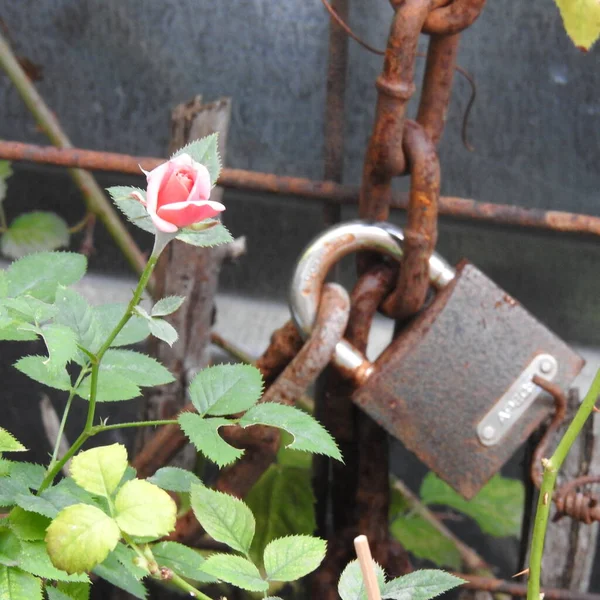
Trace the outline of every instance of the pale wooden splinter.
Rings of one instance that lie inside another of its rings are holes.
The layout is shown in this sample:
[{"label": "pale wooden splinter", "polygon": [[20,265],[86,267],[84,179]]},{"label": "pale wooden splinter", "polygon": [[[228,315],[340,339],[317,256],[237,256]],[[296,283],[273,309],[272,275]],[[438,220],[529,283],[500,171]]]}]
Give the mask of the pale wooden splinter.
[{"label": "pale wooden splinter", "polygon": [[375,568],[367,538],[366,536],[360,535],[354,539],[354,545],[361,569],[362,573],[368,600],[381,600],[381,595],[379,589]]}]

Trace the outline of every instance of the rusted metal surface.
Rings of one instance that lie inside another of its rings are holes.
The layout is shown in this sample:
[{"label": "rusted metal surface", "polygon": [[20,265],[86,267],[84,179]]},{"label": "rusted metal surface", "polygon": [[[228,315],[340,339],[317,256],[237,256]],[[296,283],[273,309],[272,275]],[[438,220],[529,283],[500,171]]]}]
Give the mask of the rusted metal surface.
[{"label": "rusted metal surface", "polygon": [[365,159],[359,205],[359,215],[363,218],[379,220],[387,220],[391,199],[391,181],[393,177],[402,174],[405,169],[405,158],[402,149],[402,144],[406,106],[415,91],[414,74],[418,38],[430,9],[430,0],[406,0],[396,8],[388,40],[382,73],[376,81],[378,95],[375,120]]},{"label": "rusted metal surface", "polygon": [[[512,582],[503,580],[478,576],[469,574],[455,573],[455,575],[467,581],[462,587],[470,589],[509,594],[515,596],[523,597],[527,596],[527,585]],[[600,600],[600,595],[596,594],[577,592],[563,589],[549,588],[543,588],[540,590],[545,600]]]},{"label": "rusted metal surface", "polygon": [[451,94],[452,84],[456,63],[456,57],[458,50],[460,34],[452,35],[432,35],[429,44],[427,55],[427,59],[417,117],[417,122],[422,125],[426,133],[434,144],[438,144],[446,122],[448,106]]},{"label": "rusted metal surface", "polygon": [[[276,402],[292,405],[316,379],[330,361],[336,346],[343,336],[347,324],[350,307],[349,297],[343,288],[336,284],[326,284],[313,333],[307,340],[298,353],[264,394],[260,402]],[[245,431],[235,427],[223,428],[222,435],[228,441],[243,448],[245,452],[241,459],[230,467],[222,471],[216,483],[216,488],[235,496],[244,497],[275,458],[279,445],[279,430],[263,426],[254,426]],[[179,521],[170,539],[191,543],[202,533],[199,523],[188,514]]]},{"label": "rusted metal surface", "polygon": [[429,270],[429,260],[435,248],[437,237],[438,204],[440,185],[440,167],[434,143],[421,125],[412,121],[407,121],[404,129],[403,148],[410,167],[411,177],[410,199],[408,208],[407,223],[404,233],[403,250],[404,254],[397,284],[394,291],[385,301],[382,306],[385,312],[398,320],[402,320],[412,316],[421,309],[430,285]]},{"label": "rusted metal surface", "polygon": [[[313,486],[319,500],[317,515],[318,535],[327,539],[327,555],[321,567],[311,578],[311,597],[327,600],[338,600],[337,582],[345,565],[354,558],[352,540],[360,533],[368,537],[375,560],[385,568],[393,568],[394,564],[410,564],[407,557],[405,561],[389,562],[388,525],[389,495],[389,458],[387,434],[365,414],[358,410],[352,402],[352,395],[357,385],[330,367],[323,393],[317,402],[318,413],[324,425],[337,442],[344,458],[344,464],[317,455],[313,461]],[[344,338],[362,351],[366,351],[369,331],[378,306],[390,289],[396,275],[391,268],[379,265],[368,271],[359,279],[351,295],[351,312]]]},{"label": "rusted metal surface", "polygon": [[[149,477],[161,467],[169,463],[174,456],[180,451],[187,442],[187,438],[178,425],[168,425],[160,428],[136,456],[132,464],[142,478]],[[302,347],[303,341],[292,322],[288,321],[280,328],[273,333],[270,343],[264,354],[258,359],[256,366],[262,373],[266,388],[276,379]],[[186,411],[196,411],[190,402],[181,410]]]},{"label": "rusted metal surface", "polygon": [[[518,206],[488,203],[458,197],[440,196],[439,215],[486,222],[495,224],[539,229],[560,232],[600,236],[600,217],[561,211],[522,208]],[[147,171],[164,162],[165,158],[139,157],[124,154],[94,151],[77,148],[65,149],[8,141],[0,141],[0,158],[17,161],[21,160],[60,166],[125,173],[139,175],[141,166]],[[315,181],[304,178],[283,176],[237,169],[224,168],[218,183],[221,187],[293,197],[298,197],[313,201],[319,201],[349,205],[358,203],[360,191],[357,187],[341,185],[330,181]],[[395,192],[391,198],[391,208],[406,210],[410,198],[407,193]]]},{"label": "rusted metal surface", "polygon": [[476,20],[484,6],[486,0],[450,0],[452,1],[431,11],[426,20],[423,29],[423,33],[436,34],[444,34],[449,35],[459,33],[468,27]]},{"label": "rusted metal surface", "polygon": [[353,399],[435,472],[467,498],[471,498],[506,461],[550,412],[552,405],[550,397],[541,397],[515,422],[500,442],[492,446],[482,445],[476,429],[482,419],[538,354],[549,354],[556,358],[558,369],[554,382],[565,389],[583,367],[583,360],[559,339],[536,320],[517,302],[470,264],[464,262],[457,270],[457,276],[448,286],[439,291],[430,305],[392,343],[375,363],[375,372],[355,394]]},{"label": "rusted metal surface", "polygon": [[[592,484],[600,483],[600,476],[585,475],[567,482],[554,491],[553,499],[558,511],[556,518],[567,516],[587,524],[600,520],[600,506],[598,497],[589,493],[578,492],[577,488]],[[535,485],[540,489],[543,476],[542,458],[547,457],[548,444],[564,420],[567,408],[567,396],[561,387],[536,375],[533,380],[536,384],[550,394],[555,403],[555,413],[551,422],[535,450],[532,458],[531,469],[531,477]]]}]

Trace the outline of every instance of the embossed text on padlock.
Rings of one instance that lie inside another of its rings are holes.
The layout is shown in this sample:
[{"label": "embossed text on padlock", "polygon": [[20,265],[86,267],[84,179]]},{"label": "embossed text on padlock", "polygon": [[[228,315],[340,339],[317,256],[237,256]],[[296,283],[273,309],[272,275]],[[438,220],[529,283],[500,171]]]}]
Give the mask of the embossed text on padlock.
[{"label": "embossed text on padlock", "polygon": [[[352,399],[443,479],[467,498],[472,498],[552,411],[552,400],[530,380],[535,374],[566,388],[583,367],[583,360],[555,335],[533,317],[515,300],[471,264],[462,261],[455,270],[435,253],[430,260],[430,279],[437,292],[433,300],[390,345],[375,362],[371,363],[347,342],[340,343],[336,349],[335,363],[361,384]],[[313,241],[301,255],[292,281],[290,299],[292,314],[300,331],[309,332],[318,305],[322,283],[331,265],[350,252],[375,249],[399,261],[402,256],[402,230],[387,223],[367,223],[358,221],[333,227]]]}]

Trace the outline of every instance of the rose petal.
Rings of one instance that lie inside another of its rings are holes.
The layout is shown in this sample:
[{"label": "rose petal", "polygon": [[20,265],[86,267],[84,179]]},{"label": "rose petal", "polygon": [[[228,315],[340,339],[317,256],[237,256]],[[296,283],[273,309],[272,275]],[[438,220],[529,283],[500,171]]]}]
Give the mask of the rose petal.
[{"label": "rose petal", "polygon": [[178,226],[165,220],[155,213],[151,213],[150,216],[153,222],[157,229],[163,232],[169,233],[176,232],[179,228]]},{"label": "rose petal", "polygon": [[[164,179],[158,193],[157,210],[162,206],[167,204],[185,202],[188,198],[191,191],[178,176],[181,172],[178,167],[171,172],[169,176]],[[190,177],[193,177],[193,172]]]},{"label": "rose petal", "polygon": [[212,186],[208,169],[203,165],[198,164],[196,168],[196,178],[188,199],[190,202],[203,201],[207,201],[210,196]]},{"label": "rose petal", "polygon": [[175,167],[175,166],[168,162],[165,162],[154,169],[148,174],[147,179],[148,184],[146,197],[147,203],[147,209],[150,215],[156,212],[159,190],[163,181]]},{"label": "rose petal", "polygon": [[165,205],[159,208],[159,212],[160,216],[169,222],[182,228],[215,216],[225,209],[223,205],[217,202],[189,202],[183,203]]},{"label": "rose petal", "polygon": [[196,163],[190,155],[186,153],[184,153],[172,158],[168,161],[178,166],[185,166],[195,168],[200,163]]}]

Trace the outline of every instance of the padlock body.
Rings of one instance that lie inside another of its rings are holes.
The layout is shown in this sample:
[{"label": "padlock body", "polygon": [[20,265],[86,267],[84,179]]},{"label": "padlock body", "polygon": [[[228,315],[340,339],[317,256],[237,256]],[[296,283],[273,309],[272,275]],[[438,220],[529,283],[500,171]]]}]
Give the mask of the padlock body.
[{"label": "padlock body", "polygon": [[[583,367],[584,360],[472,264],[463,261],[457,268],[457,275],[448,287],[439,292],[429,306],[397,337],[376,362],[374,374],[354,393],[353,400],[418,457],[432,470],[466,498],[472,498],[553,410],[553,399],[531,383],[531,374],[539,368],[541,355],[555,358],[552,381],[565,390]],[[492,444],[483,437],[491,432],[501,437]],[[526,398],[528,407],[519,405]]]}]

